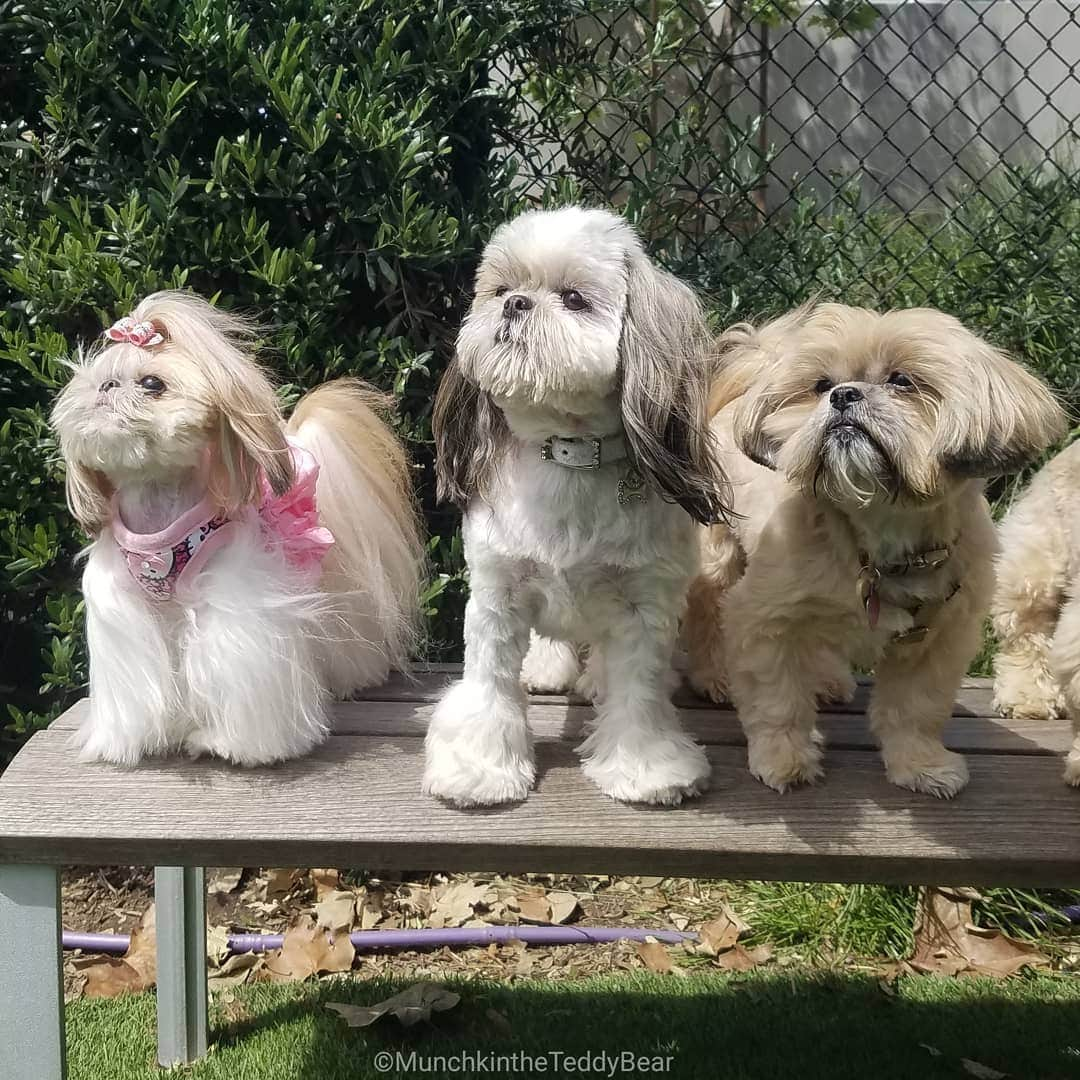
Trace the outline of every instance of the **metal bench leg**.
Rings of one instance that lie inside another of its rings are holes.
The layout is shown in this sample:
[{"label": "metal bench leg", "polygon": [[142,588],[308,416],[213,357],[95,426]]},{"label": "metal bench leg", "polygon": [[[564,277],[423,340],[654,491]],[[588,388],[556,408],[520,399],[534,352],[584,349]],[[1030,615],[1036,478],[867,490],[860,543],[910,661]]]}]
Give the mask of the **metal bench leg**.
[{"label": "metal bench leg", "polygon": [[66,1075],[59,874],[57,867],[34,865],[0,865],[0,1009],[3,1015],[3,1034],[0,1038],[0,1076],[8,1080],[62,1080]]},{"label": "metal bench leg", "polygon": [[207,973],[205,895],[205,876],[203,867],[155,867],[157,963],[158,1059],[164,1067],[193,1062],[203,1056],[207,1049]]}]

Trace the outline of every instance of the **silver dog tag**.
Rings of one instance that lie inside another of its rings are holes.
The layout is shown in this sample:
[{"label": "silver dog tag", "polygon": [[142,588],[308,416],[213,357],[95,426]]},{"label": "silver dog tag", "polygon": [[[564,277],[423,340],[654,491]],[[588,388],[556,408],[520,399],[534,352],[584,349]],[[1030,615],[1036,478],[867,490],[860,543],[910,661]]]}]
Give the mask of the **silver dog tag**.
[{"label": "silver dog tag", "polygon": [[646,503],[647,493],[644,477],[635,469],[631,468],[626,473],[618,482],[618,505],[627,505],[633,503]]}]

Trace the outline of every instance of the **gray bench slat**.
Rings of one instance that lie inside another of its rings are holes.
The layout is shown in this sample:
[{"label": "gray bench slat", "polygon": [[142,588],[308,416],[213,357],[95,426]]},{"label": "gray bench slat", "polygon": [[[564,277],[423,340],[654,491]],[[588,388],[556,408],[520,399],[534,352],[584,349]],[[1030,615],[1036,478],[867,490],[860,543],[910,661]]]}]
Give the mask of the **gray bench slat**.
[{"label": "gray bench slat", "polygon": [[[1073,736],[1068,720],[1041,721],[962,715],[953,715],[946,729],[946,743],[953,749],[966,753],[1063,754],[1069,749]],[[334,735],[424,736],[433,706],[432,702],[366,700],[335,703],[333,714]],[[578,742],[583,739],[594,713],[591,707],[537,696],[530,705],[529,720],[536,739]],[[681,716],[685,729],[705,745],[745,746],[745,736],[732,710],[682,709]],[[870,733],[865,715],[830,711],[821,714],[818,722],[828,744],[838,749],[876,750],[877,742]],[[84,699],[55,721],[50,730],[57,732],[73,729],[87,704]]]},{"label": "gray bench slat", "polygon": [[[1067,720],[1049,723],[954,715],[947,725],[946,740],[948,747],[967,753],[1061,754],[1069,750],[1073,737]],[[403,702],[360,701],[337,703],[334,714],[335,735],[381,735],[423,737],[434,705]],[[585,737],[594,714],[590,706],[545,703],[536,698],[529,708],[530,725],[537,739],[578,742]],[[745,736],[734,712],[723,710],[680,710],[684,728],[705,745],[745,746]],[[837,749],[876,750],[877,742],[869,730],[865,715],[829,713],[819,715],[819,724],[828,744]]]},{"label": "gray bench slat", "polygon": [[[382,686],[370,688],[355,695],[361,700],[435,702],[450,681],[461,674],[461,664],[419,665],[408,677],[396,673]],[[997,715],[992,706],[992,680],[975,678],[965,680],[953,708],[954,714],[993,717]],[[849,703],[832,703],[828,706],[829,712],[861,714],[865,712],[869,695],[869,680],[864,680],[859,686],[854,700]],[[717,706],[699,697],[684,685],[675,695],[675,702],[683,709],[717,710]],[[548,694],[532,694],[533,702],[550,704],[581,703],[581,699],[572,696]]]},{"label": "gray bench slat", "polygon": [[571,747],[555,741],[539,744],[539,788],[521,805],[474,811],[453,810],[418,794],[423,748],[418,738],[340,736],[301,761],[248,773],[216,762],[172,760],[129,770],[75,763],[61,731],[36,734],[0,782],[0,861],[18,862],[210,865],[329,865],[408,869],[592,872],[879,882],[944,882],[1080,886],[1080,794],[1061,783],[1059,761],[1051,757],[985,754],[971,758],[972,785],[949,804],[888,785],[876,753],[830,750],[825,782],[781,796],[759,784],[747,771],[743,749],[711,746],[715,788],[704,797],[678,809],[630,807],[604,798],[582,775]]}]

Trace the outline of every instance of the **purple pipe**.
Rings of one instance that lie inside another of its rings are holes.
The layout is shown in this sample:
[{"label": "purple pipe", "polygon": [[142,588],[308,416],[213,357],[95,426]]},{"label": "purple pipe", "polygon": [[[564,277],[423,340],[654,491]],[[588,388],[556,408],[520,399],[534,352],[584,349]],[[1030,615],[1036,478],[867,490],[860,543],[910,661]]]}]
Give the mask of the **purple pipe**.
[{"label": "purple pipe", "polygon": [[[563,926],[491,926],[475,928],[461,928],[355,931],[349,937],[357,949],[366,950],[382,948],[409,949],[439,948],[446,946],[484,946],[489,944],[522,941],[528,944],[560,945],[565,944],[596,944],[620,940],[643,941],[649,936],[664,944],[678,944],[684,941],[697,941],[697,933],[657,929]],[[62,936],[63,948],[97,952],[124,953],[129,945],[129,935],[78,933],[65,931]],[[228,937],[231,953],[262,952],[282,947],[283,934],[235,934]]]},{"label": "purple pipe", "polygon": [[63,949],[79,949],[92,952],[123,953],[127,951],[130,943],[129,935],[112,934],[85,933],[64,931],[62,935]]}]

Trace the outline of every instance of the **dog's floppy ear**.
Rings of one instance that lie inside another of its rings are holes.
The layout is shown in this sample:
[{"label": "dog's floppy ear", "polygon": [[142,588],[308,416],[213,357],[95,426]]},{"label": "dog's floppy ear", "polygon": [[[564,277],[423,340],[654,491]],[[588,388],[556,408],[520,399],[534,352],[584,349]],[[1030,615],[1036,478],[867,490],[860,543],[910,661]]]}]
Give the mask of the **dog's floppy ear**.
[{"label": "dog's floppy ear", "polygon": [[757,464],[774,471],[778,468],[777,457],[783,443],[766,429],[766,422],[782,404],[782,397],[773,387],[770,375],[779,372],[792,355],[790,351],[797,346],[797,335],[815,312],[816,301],[812,300],[758,327],[745,323],[736,324],[724,332],[717,341],[721,370],[714,387],[709,406],[713,414],[732,402],[736,402],[732,420],[733,436],[741,452]]},{"label": "dog's floppy ear", "polygon": [[938,456],[945,468],[956,475],[975,477],[990,477],[1015,472],[1031,462],[1066,433],[1066,414],[1050,389],[1037,377],[958,323],[953,327],[954,355],[958,355],[962,385],[943,403],[938,422]]},{"label": "dog's floppy ear", "polygon": [[772,395],[765,388],[748,391],[736,404],[733,422],[733,436],[741,452],[757,464],[774,471],[777,469],[777,453],[782,445],[765,430],[765,420],[775,412],[776,403]]},{"label": "dog's floppy ear", "polygon": [[716,344],[721,369],[714,381],[709,403],[710,415],[714,415],[732,402],[736,402],[732,420],[734,440],[743,454],[759,465],[773,470],[777,468],[776,455],[781,445],[764,430],[764,421],[775,411],[775,401],[766,384],[761,381],[762,370],[767,366],[760,338],[760,331],[748,323],[741,323],[731,327],[720,336]]},{"label": "dog's floppy ear", "polygon": [[110,518],[110,500],[113,494],[110,484],[103,474],[77,462],[67,461],[66,466],[66,494],[68,506],[74,518],[88,535],[97,536]]},{"label": "dog's floppy ear", "polygon": [[284,494],[294,483],[294,471],[277,400],[270,381],[253,362],[243,373],[219,370],[212,375],[220,420],[218,439],[222,482],[218,493],[227,507],[232,508],[256,503],[261,495],[261,475],[265,476],[272,491],[277,495]]},{"label": "dog's floppy ear", "polygon": [[276,495],[284,494],[294,483],[294,471],[285,435],[281,411],[270,380],[254,358],[255,326],[233,313],[221,310],[193,293],[166,291],[149,295],[132,313],[135,319],[152,323],[166,339],[162,359],[167,365],[171,349],[179,350],[198,367],[208,385],[211,402],[217,413],[217,459],[213,464],[211,491],[223,508],[231,510],[260,501],[263,475]]},{"label": "dog's floppy ear", "polygon": [[628,279],[627,301],[620,342],[621,408],[624,428],[632,460],[646,481],[704,525],[715,522],[726,516],[724,481],[707,423],[708,394],[715,365],[700,304],[692,290],[674,276],[656,268],[641,251],[628,253],[626,264]]},{"label": "dog's floppy ear", "polygon": [[438,500],[452,502],[464,511],[473,495],[483,495],[509,434],[505,419],[488,394],[465,377],[455,356],[441,379],[433,407],[432,426],[436,447],[436,475]]}]

